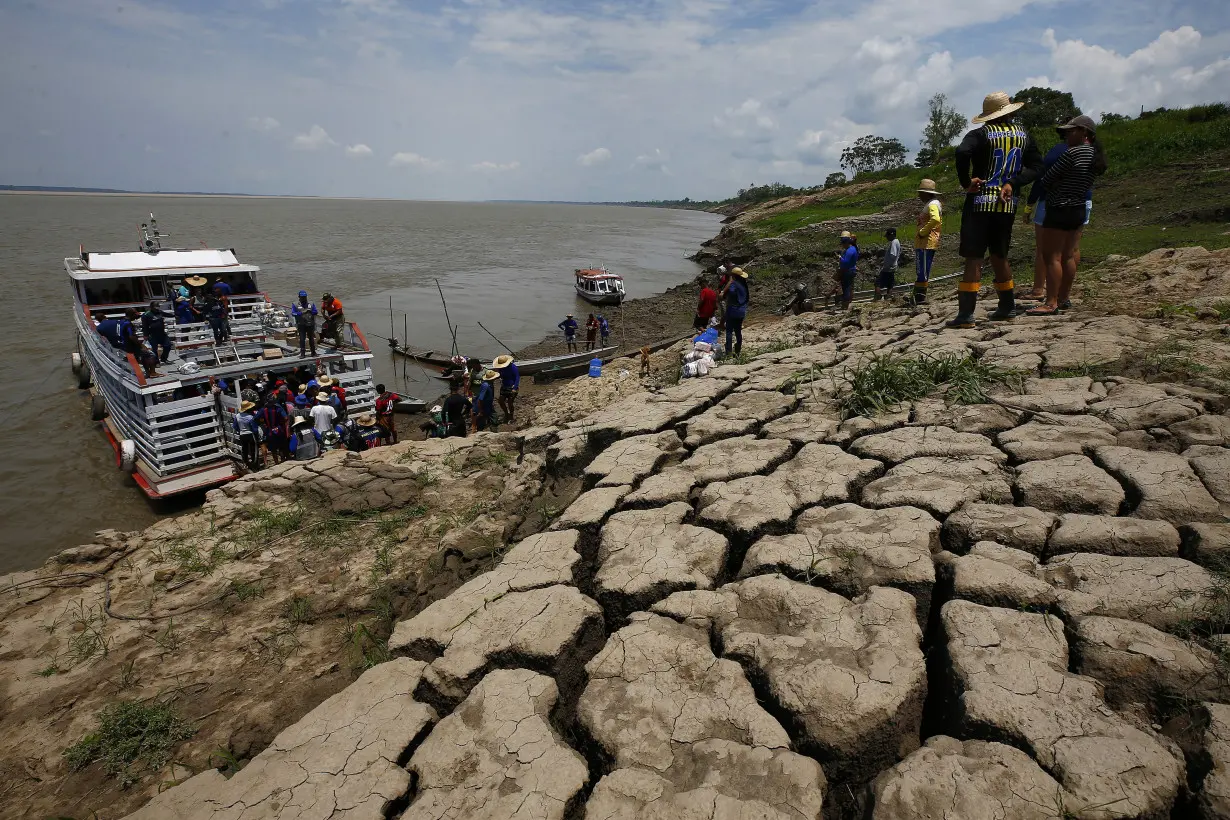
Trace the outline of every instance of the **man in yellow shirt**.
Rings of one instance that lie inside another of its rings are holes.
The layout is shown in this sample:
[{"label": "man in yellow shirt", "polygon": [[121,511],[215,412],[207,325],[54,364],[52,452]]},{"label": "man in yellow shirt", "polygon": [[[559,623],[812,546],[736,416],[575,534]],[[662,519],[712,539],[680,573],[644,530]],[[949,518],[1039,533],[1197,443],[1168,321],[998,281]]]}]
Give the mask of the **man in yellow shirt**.
[{"label": "man in yellow shirt", "polygon": [[916,280],[912,296],[906,298],[906,304],[920,305],[925,303],[931,270],[936,252],[940,245],[943,221],[941,204],[935,181],[928,179],[923,179],[917,192],[919,200],[925,203],[917,218],[917,229],[915,238]]}]

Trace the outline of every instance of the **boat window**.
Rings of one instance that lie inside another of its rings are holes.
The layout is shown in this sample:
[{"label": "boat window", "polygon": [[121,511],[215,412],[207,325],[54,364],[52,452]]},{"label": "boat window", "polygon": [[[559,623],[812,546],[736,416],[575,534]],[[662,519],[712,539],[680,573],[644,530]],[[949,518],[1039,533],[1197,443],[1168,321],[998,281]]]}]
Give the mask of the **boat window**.
[{"label": "boat window", "polygon": [[150,299],[161,299],[165,298],[165,282],[161,279],[148,279],[146,282],[148,290],[148,295]]},{"label": "boat window", "polygon": [[607,286],[605,281],[601,281],[597,283],[597,291],[600,293],[607,293]]}]

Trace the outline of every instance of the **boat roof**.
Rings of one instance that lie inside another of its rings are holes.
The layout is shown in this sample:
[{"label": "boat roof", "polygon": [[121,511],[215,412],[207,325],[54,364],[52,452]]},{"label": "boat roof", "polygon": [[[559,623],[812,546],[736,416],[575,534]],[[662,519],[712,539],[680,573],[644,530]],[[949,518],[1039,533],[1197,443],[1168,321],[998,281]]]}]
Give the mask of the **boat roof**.
[{"label": "boat roof", "polygon": [[622,276],[610,272],[605,269],[576,269],[576,275],[588,278],[603,278],[622,279]]},{"label": "boat roof", "polygon": [[109,279],[127,274],[150,275],[164,275],[169,274],[179,276],[260,271],[257,266],[240,263],[233,249],[159,249],[154,251],[96,252],[84,252],[78,257],[65,258],[66,268],[74,280]]}]

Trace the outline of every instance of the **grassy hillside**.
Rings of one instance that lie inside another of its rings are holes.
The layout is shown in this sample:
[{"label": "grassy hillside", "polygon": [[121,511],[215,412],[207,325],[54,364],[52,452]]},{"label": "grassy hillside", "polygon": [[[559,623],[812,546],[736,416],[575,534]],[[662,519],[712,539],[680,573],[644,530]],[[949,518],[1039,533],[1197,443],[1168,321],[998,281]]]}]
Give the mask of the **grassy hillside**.
[{"label": "grassy hillside", "polygon": [[[1093,219],[1082,241],[1084,259],[1091,264],[1112,253],[1137,255],[1156,248],[1198,244],[1210,249],[1230,246],[1230,111],[1224,105],[1146,114],[1143,118],[1104,124],[1099,131],[1111,168],[1095,187]],[[749,222],[744,227],[753,238],[775,237],[811,224],[882,211],[885,207],[911,200],[922,178],[936,179],[946,210],[945,226],[944,267],[954,267],[962,201],[950,148],[935,166],[924,169],[905,168],[883,173],[858,175],[856,182],[883,180],[887,183]],[[1016,234],[1012,257],[1019,264],[1033,258],[1033,231],[1022,223]],[[1044,153],[1057,139],[1053,132],[1035,134]],[[907,219],[897,228],[902,236],[910,236],[914,221]],[[864,237],[864,244],[875,244],[876,237]]]}]

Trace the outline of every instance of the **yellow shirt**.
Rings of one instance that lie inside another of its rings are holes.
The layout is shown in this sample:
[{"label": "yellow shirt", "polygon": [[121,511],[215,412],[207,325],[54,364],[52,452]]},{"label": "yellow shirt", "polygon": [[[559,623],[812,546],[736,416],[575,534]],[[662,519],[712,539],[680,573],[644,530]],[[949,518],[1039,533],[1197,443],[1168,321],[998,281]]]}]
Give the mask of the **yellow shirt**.
[{"label": "yellow shirt", "polygon": [[942,230],[942,207],[939,199],[932,199],[919,214],[917,220],[918,228],[915,239],[915,249],[939,249]]}]

